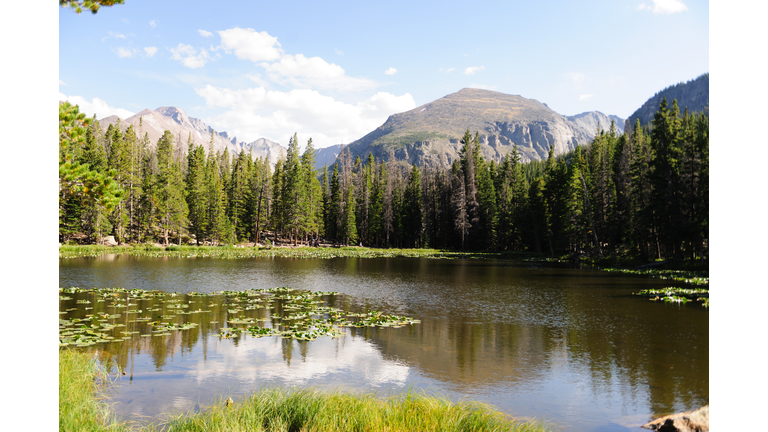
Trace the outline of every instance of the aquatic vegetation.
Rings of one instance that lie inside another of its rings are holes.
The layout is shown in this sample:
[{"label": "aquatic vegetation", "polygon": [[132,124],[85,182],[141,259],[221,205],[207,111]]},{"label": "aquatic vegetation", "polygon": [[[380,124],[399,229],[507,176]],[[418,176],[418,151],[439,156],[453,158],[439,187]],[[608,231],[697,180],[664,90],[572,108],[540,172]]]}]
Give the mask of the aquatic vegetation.
[{"label": "aquatic vegetation", "polygon": [[[332,291],[301,291],[288,287],[236,291],[226,290],[208,294],[196,292],[190,294],[157,292],[137,289],[111,288],[86,289],[74,288],[60,288],[60,300],[59,345],[82,348],[98,344],[117,343],[153,336],[169,336],[181,331],[204,327],[206,332],[217,332],[223,339],[236,338],[243,334],[259,337],[271,336],[303,340],[314,340],[320,337],[338,337],[344,335],[343,327],[389,327],[396,328],[420,323],[419,320],[376,311],[350,311],[328,306],[325,299],[339,294]],[[92,314],[83,314],[90,303],[91,298],[101,298],[102,302]],[[190,321],[195,313],[202,316]],[[122,313],[109,313],[117,310]]]},{"label": "aquatic vegetation", "polygon": [[684,304],[696,300],[703,301],[703,306],[708,307],[709,301],[709,290],[704,288],[688,288],[666,287],[668,288],[656,289],[648,289],[642,290],[633,294],[640,296],[651,297],[650,300],[655,301],[663,301],[669,303],[679,303]]},{"label": "aquatic vegetation", "polygon": [[599,268],[600,270],[608,272],[616,272],[639,275],[644,275],[658,278],[666,280],[673,280],[677,282],[681,282],[696,285],[708,285],[709,281],[708,272],[704,271],[675,270],[657,269],[636,269],[614,268]]}]

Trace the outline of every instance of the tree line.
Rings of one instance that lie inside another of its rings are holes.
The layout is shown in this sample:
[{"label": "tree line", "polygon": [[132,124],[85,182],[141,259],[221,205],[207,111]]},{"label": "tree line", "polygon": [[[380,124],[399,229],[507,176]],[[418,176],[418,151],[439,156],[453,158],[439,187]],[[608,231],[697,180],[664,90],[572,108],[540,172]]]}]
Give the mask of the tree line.
[{"label": "tree line", "polygon": [[465,132],[459,159],[448,169],[412,166],[394,160],[378,161],[370,154],[364,161],[343,150],[333,167],[318,174],[314,169],[316,152],[310,139],[301,153],[297,134],[290,139],[286,154],[272,167],[266,158],[254,158],[243,150],[236,157],[213,148],[213,133],[207,149],[168,131],[152,146],[140,123],[138,130],[111,125],[103,132],[95,119],[87,119],[67,102],[60,107],[60,242],[75,238],[93,243],[110,234],[120,243],[146,242],[212,244],[231,244],[236,242],[310,244],[318,238],[333,244],[385,247],[542,252],[552,256],[628,256],[646,259],[699,259],[708,257],[708,114],[680,112],[675,101],[670,108],[663,98],[651,124],[641,126],[640,122],[621,135],[613,123],[607,131],[600,129],[592,142],[556,158],[551,147],[547,160],[523,164],[516,147],[498,163],[481,157],[479,133]]}]

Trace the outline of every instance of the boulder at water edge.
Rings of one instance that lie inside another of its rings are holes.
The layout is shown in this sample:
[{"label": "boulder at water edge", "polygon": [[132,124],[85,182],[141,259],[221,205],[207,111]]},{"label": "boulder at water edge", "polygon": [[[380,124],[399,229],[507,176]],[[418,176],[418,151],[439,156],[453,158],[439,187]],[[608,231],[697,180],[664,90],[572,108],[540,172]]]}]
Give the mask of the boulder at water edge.
[{"label": "boulder at water edge", "polygon": [[114,236],[109,236],[101,238],[100,243],[104,245],[113,246],[117,245],[118,244],[115,239]]},{"label": "boulder at water edge", "polygon": [[642,426],[644,428],[662,432],[709,432],[709,407],[707,405],[696,410],[679,413],[666,416],[656,419]]}]

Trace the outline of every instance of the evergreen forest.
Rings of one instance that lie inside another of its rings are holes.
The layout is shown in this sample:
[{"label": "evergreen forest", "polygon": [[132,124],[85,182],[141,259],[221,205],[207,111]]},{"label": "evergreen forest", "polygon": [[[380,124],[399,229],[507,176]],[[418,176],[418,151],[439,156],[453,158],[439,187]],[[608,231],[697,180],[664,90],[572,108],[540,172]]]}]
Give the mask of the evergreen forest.
[{"label": "evergreen forest", "polygon": [[613,123],[608,130],[599,130],[593,141],[557,158],[551,148],[547,160],[522,164],[516,148],[499,163],[481,157],[479,133],[467,130],[461,140],[461,157],[448,169],[406,167],[391,155],[387,162],[355,157],[343,151],[334,166],[316,173],[312,139],[307,142],[302,153],[297,135],[290,139],[286,155],[273,168],[267,160],[242,152],[237,156],[192,142],[191,137],[174,136],[169,130],[154,144],[140,127],[123,129],[117,123],[102,131],[97,120],[80,113],[78,107],[65,102],[59,105],[59,242],[96,243],[110,235],[119,243],[146,243],[216,245],[242,243],[308,245],[318,238],[327,244],[383,247],[536,252],[555,257],[628,257],[645,260],[695,260],[708,258],[709,170],[708,113],[680,113],[676,100],[670,106],[664,97],[650,124],[641,125],[639,120],[622,135]]}]

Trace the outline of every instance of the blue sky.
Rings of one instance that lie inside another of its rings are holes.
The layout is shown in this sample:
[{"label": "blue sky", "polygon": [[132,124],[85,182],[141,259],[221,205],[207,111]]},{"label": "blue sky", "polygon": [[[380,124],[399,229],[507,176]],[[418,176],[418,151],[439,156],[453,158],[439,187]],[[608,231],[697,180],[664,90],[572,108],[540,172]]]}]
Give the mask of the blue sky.
[{"label": "blue sky", "polygon": [[99,118],[112,114],[127,116],[147,108],[175,105],[219,131],[226,131],[247,142],[263,137],[285,144],[295,131],[305,140],[311,136],[317,147],[351,142],[381,125],[391,113],[403,112],[468,87],[478,87],[539,100],[564,116],[595,110],[625,118],[657,91],[709,71],[709,1],[685,0],[540,1],[406,2],[289,1],[279,2],[229,1],[222,2],[126,0],[125,4],[103,8],[95,15],[59,9],[59,96],[80,104],[82,110]]}]

